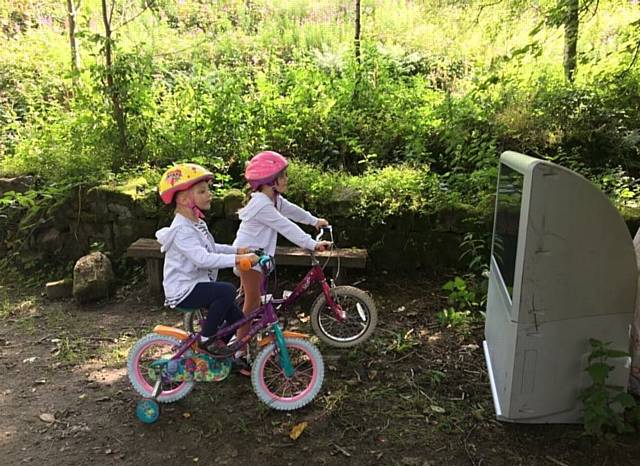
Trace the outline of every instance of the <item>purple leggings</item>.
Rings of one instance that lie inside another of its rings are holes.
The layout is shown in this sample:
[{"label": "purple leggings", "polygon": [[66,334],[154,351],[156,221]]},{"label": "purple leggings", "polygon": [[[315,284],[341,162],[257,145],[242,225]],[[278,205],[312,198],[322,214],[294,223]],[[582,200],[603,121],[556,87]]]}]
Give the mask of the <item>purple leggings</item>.
[{"label": "purple leggings", "polygon": [[[234,323],[243,318],[243,314],[235,303],[236,289],[231,283],[223,282],[202,282],[197,284],[190,294],[177,305],[177,307],[194,309],[199,308],[206,308],[208,311],[202,331],[202,335],[206,337],[214,335],[222,323],[226,321],[228,325]],[[225,339],[230,339],[232,335],[227,335]]]}]

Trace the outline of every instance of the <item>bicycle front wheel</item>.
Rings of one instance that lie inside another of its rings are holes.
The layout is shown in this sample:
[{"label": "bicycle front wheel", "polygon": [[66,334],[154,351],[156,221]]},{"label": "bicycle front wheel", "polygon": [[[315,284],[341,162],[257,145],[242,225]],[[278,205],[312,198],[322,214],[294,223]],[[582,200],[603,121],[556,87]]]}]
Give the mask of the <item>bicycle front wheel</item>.
[{"label": "bicycle front wheel", "polygon": [[377,324],[377,311],[374,301],[364,290],[351,286],[338,286],[331,289],[331,294],[334,301],[341,306],[346,315],[346,320],[342,321],[338,320],[325,298],[324,294],[320,294],[313,303],[310,314],[312,327],[314,331],[323,342],[331,346],[341,348],[353,347],[367,340],[373,332]]},{"label": "bicycle front wheel", "polygon": [[287,411],[297,409],[306,405],[312,401],[319,392],[324,379],[324,365],[322,357],[318,349],[309,341],[293,338],[286,338],[285,343],[294,371],[291,377],[286,376],[280,364],[280,356],[276,344],[272,343],[260,352],[253,363],[251,376],[253,388],[260,400],[273,409]]}]

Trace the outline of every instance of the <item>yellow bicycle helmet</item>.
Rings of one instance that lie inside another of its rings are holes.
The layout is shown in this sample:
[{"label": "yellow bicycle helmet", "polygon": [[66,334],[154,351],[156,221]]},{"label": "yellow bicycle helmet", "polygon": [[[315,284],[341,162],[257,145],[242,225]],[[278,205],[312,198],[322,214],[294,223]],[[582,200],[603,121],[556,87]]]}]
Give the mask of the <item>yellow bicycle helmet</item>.
[{"label": "yellow bicycle helmet", "polygon": [[193,185],[203,181],[213,180],[213,173],[199,165],[191,163],[181,163],[173,166],[166,170],[162,176],[158,188],[159,194],[162,200],[166,204],[171,204],[176,193],[191,188]]}]

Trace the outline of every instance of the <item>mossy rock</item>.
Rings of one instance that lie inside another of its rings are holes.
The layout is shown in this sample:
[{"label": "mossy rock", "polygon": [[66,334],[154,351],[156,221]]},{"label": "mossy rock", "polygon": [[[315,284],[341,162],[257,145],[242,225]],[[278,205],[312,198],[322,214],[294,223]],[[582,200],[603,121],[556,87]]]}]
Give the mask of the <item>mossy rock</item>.
[{"label": "mossy rock", "polygon": [[128,180],[123,183],[115,184],[108,184],[102,185],[98,188],[110,192],[123,194],[132,199],[136,200],[144,197],[151,192],[155,191],[155,188],[150,186],[147,180],[143,177],[136,177]]},{"label": "mossy rock", "polygon": [[223,218],[225,214],[225,209],[224,198],[220,197],[213,197],[210,210],[208,216],[212,218]]},{"label": "mossy rock", "polygon": [[244,202],[245,196],[241,190],[235,189],[231,189],[225,194],[223,198],[224,208],[224,217],[232,219],[237,219],[237,211],[243,206]]}]

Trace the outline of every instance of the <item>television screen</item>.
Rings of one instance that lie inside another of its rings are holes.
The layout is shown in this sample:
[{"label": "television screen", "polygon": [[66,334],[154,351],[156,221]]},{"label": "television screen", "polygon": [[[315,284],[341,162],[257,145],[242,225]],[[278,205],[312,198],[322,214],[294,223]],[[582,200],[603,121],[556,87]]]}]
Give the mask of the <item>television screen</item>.
[{"label": "television screen", "polygon": [[495,221],[492,252],[499,269],[502,278],[512,300],[512,293],[514,282],[514,276],[520,215],[523,183],[523,175],[501,162],[498,184]]}]

